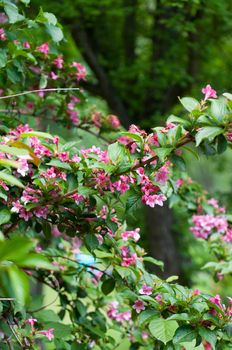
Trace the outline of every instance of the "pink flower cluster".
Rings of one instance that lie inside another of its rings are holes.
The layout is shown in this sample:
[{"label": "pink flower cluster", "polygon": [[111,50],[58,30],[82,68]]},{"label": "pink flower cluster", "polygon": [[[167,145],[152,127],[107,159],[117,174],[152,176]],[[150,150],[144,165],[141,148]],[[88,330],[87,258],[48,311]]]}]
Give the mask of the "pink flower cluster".
[{"label": "pink flower cluster", "polygon": [[82,80],[86,80],[86,78],[87,72],[85,67],[79,63],[77,62],[72,62],[71,67],[77,68],[75,69],[77,70],[76,77],[78,81]]},{"label": "pink flower cluster", "polygon": [[50,48],[49,49],[49,44],[50,43],[46,42],[36,48],[37,51],[41,53],[45,53],[43,54],[48,55]]},{"label": "pink flower cluster", "polygon": [[[224,303],[223,305],[221,299],[220,295],[217,294],[215,297],[211,297],[209,300],[214,304],[220,308],[224,313],[227,316],[232,319],[232,298],[230,297],[228,297],[229,302],[229,306],[226,306]],[[214,314],[216,313],[216,309],[215,311],[214,309],[210,311]]]},{"label": "pink flower cluster", "polygon": [[125,231],[121,233],[121,235],[122,239],[126,241],[130,238],[135,239],[133,240],[137,242],[140,238],[140,233],[139,235],[140,229],[141,228],[136,228],[135,230],[131,231]]},{"label": "pink flower cluster", "polygon": [[127,311],[121,312],[118,311],[118,307],[119,303],[117,301],[113,301],[112,303],[111,301],[110,307],[107,312],[108,317],[112,319],[115,319],[116,321],[121,323],[125,321],[130,321],[131,319],[131,311]]},{"label": "pink flower cluster", "polygon": [[222,233],[226,233],[226,232],[228,228],[228,223],[225,217],[221,216],[216,216],[210,215],[206,214],[208,215],[193,215],[192,220],[192,222],[194,226],[190,228],[191,232],[197,237],[200,238],[207,239],[209,235],[215,232]]},{"label": "pink flower cluster", "polygon": [[5,32],[3,28],[0,28],[0,41],[5,41],[6,40],[6,36]]},{"label": "pink flower cluster", "polygon": [[122,261],[121,265],[125,267],[128,267],[132,265],[136,265],[137,261],[137,257],[138,258],[136,253],[133,253],[131,254],[128,247],[124,246],[123,246],[119,249],[121,249],[122,257]]},{"label": "pink flower cluster", "polygon": [[[141,186],[141,190],[143,193],[142,199],[142,203],[143,203],[153,208],[154,208],[155,205],[163,206],[163,202],[167,199],[165,195],[161,193],[157,194],[157,193],[160,189],[159,187],[154,185],[150,180],[146,174],[145,176],[145,172],[144,168],[140,168],[136,171],[140,177]],[[164,179],[163,174],[160,178]],[[165,171],[165,175],[166,173],[166,169]]]},{"label": "pink flower cluster", "polygon": [[66,173],[65,173],[54,167],[50,167],[52,168],[48,168],[46,171],[42,172],[41,171],[41,176],[42,176],[47,179],[61,179],[66,180]]},{"label": "pink flower cluster", "polygon": [[217,94],[215,90],[208,84],[206,87],[202,88],[202,93],[205,94],[204,101],[205,101],[210,98],[217,98]]},{"label": "pink flower cluster", "polygon": [[72,94],[71,99],[67,106],[68,107],[67,112],[70,117],[70,119],[73,124],[74,125],[78,125],[79,121],[78,114],[79,113],[75,110],[76,106],[80,101],[76,96],[73,95]]},{"label": "pink flower cluster", "polygon": [[163,166],[156,172],[155,177],[156,182],[160,183],[161,184],[165,184],[167,182],[169,173],[170,173],[169,170],[170,162],[165,162],[167,163]]}]

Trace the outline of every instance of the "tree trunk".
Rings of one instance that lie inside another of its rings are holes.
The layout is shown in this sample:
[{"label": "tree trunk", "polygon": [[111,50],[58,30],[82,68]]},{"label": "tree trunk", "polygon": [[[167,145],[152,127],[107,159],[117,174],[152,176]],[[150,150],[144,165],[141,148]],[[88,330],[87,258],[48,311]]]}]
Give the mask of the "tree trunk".
[{"label": "tree trunk", "polygon": [[166,278],[171,275],[180,275],[180,259],[178,254],[177,245],[175,239],[174,232],[172,231],[173,215],[167,204],[165,204],[164,207],[147,208],[146,213],[148,235],[149,253],[155,258],[164,262],[164,269],[163,273],[158,267],[153,270],[161,277]]}]

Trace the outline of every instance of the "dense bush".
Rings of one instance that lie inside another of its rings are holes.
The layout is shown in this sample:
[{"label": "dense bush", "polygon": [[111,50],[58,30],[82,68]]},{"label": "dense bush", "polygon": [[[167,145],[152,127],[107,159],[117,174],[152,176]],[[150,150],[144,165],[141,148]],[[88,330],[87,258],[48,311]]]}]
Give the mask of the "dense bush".
[{"label": "dense bush", "polygon": [[[40,349],[45,342],[47,349],[114,349],[128,338],[130,349],[191,349],[201,344],[207,349],[231,349],[231,331],[232,299],[228,298],[224,305],[219,295],[211,296],[177,285],[175,275],[163,281],[149,270],[152,263],[161,267],[163,263],[147,256],[143,248],[139,246],[139,228],[127,227],[127,215],[142,205],[161,206],[169,197],[171,205],[185,206],[190,218],[190,229],[196,237],[207,241],[209,248],[215,255],[215,262],[209,262],[205,268],[211,268],[219,279],[232,271],[231,252],[232,232],[231,215],[186,175],[183,154],[189,152],[197,156],[198,151],[210,155],[223,153],[232,142],[232,94],[226,93],[218,98],[216,92],[208,85],[202,90],[204,98],[200,101],[187,97],[179,100],[187,112],[180,117],[170,115],[165,126],[152,129],[150,135],[133,124],[126,132],[121,127],[118,118],[113,115],[104,116],[97,111],[87,108],[84,93],[79,85],[88,73],[82,64],[75,62],[65,62],[56,45],[63,37],[62,31],[54,15],[41,11],[35,19],[27,19],[13,2],[2,1],[0,40],[1,93],[0,102],[1,113],[0,172],[0,219],[1,229],[0,252],[0,275],[1,307],[0,332],[2,349]],[[69,128],[83,129],[103,140],[105,147],[85,147],[78,141],[67,142],[60,137],[43,131],[36,131],[32,125],[45,125],[48,119],[58,122]],[[39,289],[40,284],[50,286],[57,294],[55,302],[58,306],[44,304]],[[44,29],[48,35],[46,41],[42,41]],[[37,290],[30,298],[30,288]]]}]

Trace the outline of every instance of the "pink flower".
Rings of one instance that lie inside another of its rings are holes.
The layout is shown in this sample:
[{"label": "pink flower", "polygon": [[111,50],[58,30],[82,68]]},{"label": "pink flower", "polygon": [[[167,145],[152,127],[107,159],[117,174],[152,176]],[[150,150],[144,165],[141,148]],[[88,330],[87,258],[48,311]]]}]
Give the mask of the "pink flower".
[{"label": "pink flower", "polygon": [[160,303],[162,303],[162,299],[163,299],[161,294],[158,294],[155,298],[156,301]]},{"label": "pink flower", "polygon": [[50,342],[54,337],[54,333],[53,335],[54,330],[55,329],[51,328],[47,330],[39,331],[38,333],[43,335],[47,337]]},{"label": "pink flower", "polygon": [[19,165],[20,163],[18,170],[17,168],[17,172],[21,174],[24,178],[25,177],[29,170],[29,167],[26,159],[21,158],[19,161]]},{"label": "pink flower", "polygon": [[156,182],[161,183],[159,184],[164,184],[166,183],[168,179],[169,169],[169,163],[167,163],[158,170],[155,177]]},{"label": "pink flower", "polygon": [[76,76],[78,81],[83,80],[87,79],[86,78],[87,73],[86,68],[79,63],[77,62],[72,62],[71,66],[76,68],[77,70]]},{"label": "pink flower", "polygon": [[24,322],[28,324],[33,328],[35,323],[36,321],[37,323],[37,319],[31,318],[28,319]]},{"label": "pink flower", "polygon": [[145,295],[151,295],[152,293],[152,287],[149,286],[145,284],[144,283],[142,287],[139,291],[139,293]]},{"label": "pink flower", "polygon": [[132,238],[136,241],[138,241],[140,238],[140,233],[139,235],[140,229],[138,228],[133,231],[125,231],[121,233],[121,235],[122,239],[126,241],[130,238]]},{"label": "pink flower", "polygon": [[53,64],[59,69],[62,69],[63,67],[63,65],[64,61],[62,56],[58,56],[57,58],[53,60]]},{"label": "pink flower", "polygon": [[117,116],[113,115],[109,115],[107,118],[107,120],[112,128],[115,129],[119,128],[121,124]]},{"label": "pink flower", "polygon": [[212,297],[208,299],[214,304],[222,308],[221,302],[221,298],[220,295],[216,295],[215,297]]},{"label": "pink flower", "polygon": [[22,46],[27,49],[30,49],[30,45],[29,42],[24,42]]},{"label": "pink flower", "polygon": [[52,225],[51,233],[53,237],[58,237],[62,234],[61,233],[56,225],[54,225],[53,227]]},{"label": "pink flower", "polygon": [[69,159],[69,157],[68,152],[61,152],[58,156],[61,161],[63,162],[67,162]]},{"label": "pink flower", "polygon": [[147,332],[143,331],[142,330],[141,336],[143,340],[144,340],[148,339],[149,335]]},{"label": "pink flower", "polygon": [[6,36],[5,32],[3,28],[0,28],[0,39],[1,41],[5,41],[6,40]]},{"label": "pink flower", "polygon": [[181,179],[177,179],[176,181],[176,185],[178,188],[182,186],[184,184],[184,180],[180,178]]},{"label": "pink flower", "polygon": [[215,90],[208,84],[205,88],[202,89],[202,93],[205,94],[204,100],[206,101],[207,99],[212,98],[217,98],[217,94]]},{"label": "pink flower", "polygon": [[196,289],[197,290],[193,290],[192,295],[193,296],[201,295],[200,294],[200,290]]},{"label": "pink flower", "polygon": [[154,208],[155,205],[163,206],[163,202],[166,201],[167,197],[162,194],[157,194],[159,195],[146,195],[142,197],[142,202],[153,208]]},{"label": "pink flower", "polygon": [[212,350],[213,349],[210,343],[206,341],[204,341],[203,344],[205,350]]},{"label": "pink flower", "polygon": [[132,305],[133,310],[134,308],[136,312],[139,313],[143,310],[145,310],[145,306],[144,302],[140,300],[136,300],[133,306]]},{"label": "pink flower", "polygon": [[49,53],[49,43],[47,42],[41,45],[36,48],[36,51],[43,53],[46,55]]},{"label": "pink flower", "polygon": [[59,76],[52,71],[50,74],[50,76],[52,80],[55,80],[59,79]]}]

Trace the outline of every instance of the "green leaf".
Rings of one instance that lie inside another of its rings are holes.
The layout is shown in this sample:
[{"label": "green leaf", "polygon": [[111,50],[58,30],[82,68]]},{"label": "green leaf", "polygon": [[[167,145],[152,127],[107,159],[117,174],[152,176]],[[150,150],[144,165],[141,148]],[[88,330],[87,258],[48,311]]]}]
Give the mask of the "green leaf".
[{"label": "green leaf", "polygon": [[158,318],[151,321],[149,325],[149,329],[152,335],[157,339],[161,341],[165,344],[173,339],[175,333],[177,328],[178,328],[178,324],[176,321],[170,320],[166,320],[162,318]]},{"label": "green leaf", "polygon": [[22,188],[24,188],[24,186],[20,180],[19,180],[15,177],[11,175],[4,172],[5,171],[0,171],[0,179],[4,181],[5,182],[10,185],[15,186]]},{"label": "green leaf", "polygon": [[40,254],[41,255],[34,253],[30,253],[24,258],[20,259],[17,263],[18,266],[27,267],[36,267],[40,269],[45,269],[54,270],[54,265],[52,265],[46,257]]},{"label": "green leaf", "polygon": [[12,3],[8,2],[9,3],[5,4],[4,9],[9,19],[9,23],[17,23],[15,22],[21,21],[25,19],[26,18],[18,13],[18,9],[16,5]]},{"label": "green leaf", "polygon": [[161,147],[163,148],[156,148],[155,151],[157,155],[162,162],[164,162],[165,158],[172,152],[173,148],[167,148]]},{"label": "green leaf", "polygon": [[66,170],[70,170],[72,169],[70,165],[66,163],[61,161],[58,159],[53,159],[48,163],[46,163],[47,165],[54,166],[57,168],[65,169]]},{"label": "green leaf", "polygon": [[164,267],[164,263],[163,262],[152,257],[143,257],[143,261],[151,263],[162,268]]},{"label": "green leaf", "polygon": [[39,89],[43,89],[46,88],[48,80],[48,76],[44,74],[42,74],[40,78],[39,85]]},{"label": "green leaf", "polygon": [[52,141],[53,137],[51,134],[43,132],[32,131],[30,132],[25,132],[21,134],[20,135],[21,138],[33,137],[34,136],[39,138],[50,139],[51,139]]},{"label": "green leaf", "polygon": [[22,149],[14,147],[12,147],[5,145],[0,145],[0,152],[4,153],[9,154],[20,157],[21,156],[29,155],[29,151],[25,150],[27,149]]},{"label": "green leaf", "polygon": [[184,97],[179,99],[181,103],[187,111],[191,112],[199,106],[199,102],[196,99],[188,97]]},{"label": "green leaf", "polygon": [[63,38],[64,37],[63,34],[62,29],[57,26],[56,26],[52,24],[45,24],[46,29],[49,35],[50,35],[54,42],[60,42]]},{"label": "green leaf", "polygon": [[183,325],[178,328],[173,339],[173,343],[175,344],[177,343],[190,342],[197,338],[197,333],[195,329],[192,326],[188,325]]},{"label": "green leaf", "polygon": [[15,296],[17,302],[21,304],[25,304],[27,301],[29,297],[29,281],[27,276],[23,271],[19,269],[14,265],[7,270],[7,272],[10,280],[10,284],[13,291],[13,295]]},{"label": "green leaf", "polygon": [[199,329],[199,333],[203,339],[210,343],[213,348],[214,350],[216,345],[217,340],[217,336],[215,332],[216,331],[213,331],[207,328],[202,327]]},{"label": "green leaf", "polygon": [[35,20],[37,21],[35,22],[43,23],[47,23],[55,25],[57,24],[57,20],[55,15],[52,13],[47,12],[43,12],[43,10],[41,7],[39,13],[37,16]]},{"label": "green leaf", "polygon": [[19,168],[20,164],[19,162],[13,160],[7,159],[0,159],[0,165],[4,167],[10,167]]},{"label": "green leaf", "polygon": [[219,122],[223,120],[223,118],[228,111],[227,112],[226,100],[225,98],[222,98],[218,99],[212,99],[211,102],[211,106],[210,110],[213,118],[215,119],[213,120],[219,121]]},{"label": "green leaf", "polygon": [[124,146],[118,142],[112,143],[114,144],[109,145],[108,150],[109,157],[114,164],[121,162],[124,158],[126,154],[125,146]]},{"label": "green leaf", "polygon": [[6,66],[7,60],[7,50],[5,49],[0,49],[0,68],[2,68]]},{"label": "green leaf", "polygon": [[190,125],[190,122],[188,120],[178,117],[174,115],[170,115],[167,120],[167,122],[172,123],[180,124],[188,126],[186,125]]},{"label": "green leaf", "polygon": [[219,127],[212,126],[208,126],[200,129],[197,133],[195,137],[196,139],[196,146],[199,146],[202,141],[206,139],[213,139],[218,135],[223,133],[223,129]]},{"label": "green leaf", "polygon": [[133,139],[134,140],[138,142],[142,143],[144,142],[143,138],[138,134],[140,133],[125,132],[121,132],[121,135],[126,136]]},{"label": "green leaf", "polygon": [[7,260],[12,261],[16,263],[26,257],[28,253],[34,246],[34,242],[27,238],[25,237],[17,236],[13,238],[8,240],[2,241],[0,241],[0,261]]},{"label": "green leaf", "polygon": [[8,223],[10,221],[11,215],[10,211],[7,209],[2,209],[0,212],[0,225],[2,225]]},{"label": "green leaf", "polygon": [[217,140],[218,140],[217,146],[217,150],[218,154],[221,154],[225,152],[227,148],[227,141],[224,135],[220,134],[222,135],[219,135]]},{"label": "green leaf", "polygon": [[95,250],[99,245],[99,242],[97,238],[94,234],[89,233],[89,234],[86,235],[84,239],[87,249],[91,252]]},{"label": "green leaf", "polygon": [[101,289],[104,295],[108,295],[109,294],[114,290],[115,286],[115,280],[112,278],[110,278],[106,280],[102,283]]}]

